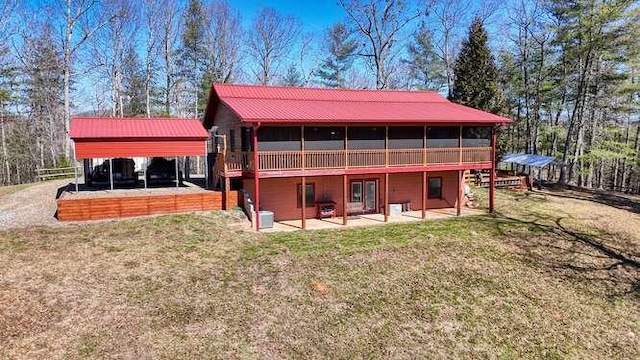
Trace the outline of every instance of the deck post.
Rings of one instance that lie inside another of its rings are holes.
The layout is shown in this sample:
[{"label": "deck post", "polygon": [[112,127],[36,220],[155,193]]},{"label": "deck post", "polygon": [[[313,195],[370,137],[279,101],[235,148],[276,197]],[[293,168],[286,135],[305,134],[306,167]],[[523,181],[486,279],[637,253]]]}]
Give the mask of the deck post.
[{"label": "deck post", "polygon": [[348,128],[346,125],[344,131],[345,131],[344,136],[344,158],[345,164],[344,162],[344,167],[347,168],[349,167],[348,160],[349,156],[348,155]]},{"label": "deck post", "polygon": [[427,151],[427,125],[423,126],[423,166],[426,166],[427,164],[427,156],[428,158]]},{"label": "deck post", "polygon": [[456,215],[459,216],[461,215],[462,205],[463,200],[464,196],[464,170],[458,170],[458,198],[456,210]]},{"label": "deck post", "polygon": [[[74,155],[73,162],[74,170],[75,186],[75,190],[76,194],[79,190],[78,179],[77,161],[75,153],[75,145],[74,147]],[[86,183],[86,178],[85,181]]]},{"label": "deck post", "polygon": [[147,173],[148,165],[149,161],[147,157],[146,159],[146,162],[144,170],[144,176],[143,180],[144,184],[144,188],[147,189],[148,186],[147,181]]},{"label": "deck post", "polygon": [[209,147],[208,146],[207,141],[205,141],[204,162],[204,167],[205,171],[204,175],[205,181],[205,189],[208,189],[209,187],[209,177],[208,158],[208,151]]},{"label": "deck post", "polygon": [[178,158],[176,155],[175,160],[175,166],[176,184],[176,188],[179,188],[179,169],[178,162]]},{"label": "deck post", "polygon": [[343,216],[343,226],[347,225],[348,212],[347,199],[348,188],[347,175],[343,173],[343,212],[342,210]]},{"label": "deck post", "polygon": [[301,127],[301,163],[300,161],[301,166],[301,170],[305,171],[304,170],[306,165],[305,163],[306,161],[305,148],[305,138],[304,136],[305,128],[303,124]]},{"label": "deck post", "polygon": [[388,222],[389,212],[389,173],[385,173],[385,177],[384,196],[384,222]]},{"label": "deck post", "polygon": [[254,166],[254,210],[256,231],[260,231],[260,219],[259,212],[260,206],[259,199],[259,169],[260,169],[258,153],[258,147],[257,134],[259,126],[259,122],[258,125],[254,125],[253,130],[253,144]]},{"label": "deck post", "polygon": [[421,216],[423,220],[426,218],[426,214],[427,196],[427,172],[423,170],[422,177],[422,195],[421,193],[422,199],[422,211]]},{"label": "deck post", "polygon": [[224,200],[224,210],[229,210],[229,203],[230,183],[230,178],[227,176],[225,176],[224,181],[224,192],[223,196]]},{"label": "deck post", "polygon": [[113,190],[114,190],[113,170],[113,163],[112,158],[109,158],[109,171],[110,185],[110,189]]},{"label": "deck post", "polygon": [[459,128],[459,164],[461,164],[463,163],[462,146],[462,125],[460,125]]},{"label": "deck post", "polygon": [[301,226],[302,230],[306,230],[306,177],[302,175],[301,180]]},{"label": "deck post", "polygon": [[388,167],[389,165],[389,137],[388,139],[389,126],[386,126],[385,129],[385,167]]},{"label": "deck post", "polygon": [[490,173],[489,190],[489,212],[493,214],[495,210],[495,174],[496,152],[496,139],[497,141],[496,129],[494,126],[492,129],[492,140],[491,163]]}]

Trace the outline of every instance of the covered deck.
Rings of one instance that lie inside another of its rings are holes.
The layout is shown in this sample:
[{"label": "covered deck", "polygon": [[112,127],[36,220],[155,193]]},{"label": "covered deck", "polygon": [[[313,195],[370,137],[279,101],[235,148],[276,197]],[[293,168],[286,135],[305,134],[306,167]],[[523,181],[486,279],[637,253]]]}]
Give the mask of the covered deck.
[{"label": "covered deck", "polygon": [[[389,217],[386,223],[384,214],[369,214],[353,216],[349,216],[347,225],[345,225],[342,217],[327,218],[321,219],[306,219],[305,230],[317,230],[340,229],[352,227],[364,227],[394,223],[402,223],[449,218],[453,218],[458,216],[455,208],[445,208],[439,209],[427,210],[423,220],[421,211],[410,211]],[[267,229],[261,229],[261,232],[286,232],[302,230],[302,220],[275,221],[273,228]],[[474,216],[486,214],[486,212],[479,209],[463,208],[459,216]]]}]

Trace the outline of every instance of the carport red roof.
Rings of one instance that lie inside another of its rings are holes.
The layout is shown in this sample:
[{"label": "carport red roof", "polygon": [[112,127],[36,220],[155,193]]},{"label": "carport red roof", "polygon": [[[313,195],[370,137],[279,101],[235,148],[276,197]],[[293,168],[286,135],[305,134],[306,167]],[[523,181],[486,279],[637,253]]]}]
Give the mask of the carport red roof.
[{"label": "carport red roof", "polygon": [[70,138],[77,140],[102,139],[119,139],[172,140],[207,140],[208,134],[198,119],[170,118],[109,118],[87,117],[76,117],[72,119],[70,127]]},{"label": "carport red roof", "polygon": [[450,102],[436,92],[424,91],[378,90],[359,90],[241,85],[213,84],[205,121],[207,127],[212,126],[216,110],[220,102],[225,104],[245,122],[278,123],[298,123],[302,122],[317,123],[479,123],[491,124],[512,122],[511,119]]}]

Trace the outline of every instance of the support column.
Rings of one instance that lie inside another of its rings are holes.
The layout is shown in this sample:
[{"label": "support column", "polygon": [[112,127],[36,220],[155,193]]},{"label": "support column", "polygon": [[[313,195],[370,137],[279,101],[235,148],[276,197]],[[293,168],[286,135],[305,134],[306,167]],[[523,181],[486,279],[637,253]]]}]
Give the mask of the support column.
[{"label": "support column", "polygon": [[114,190],[113,170],[113,163],[112,158],[109,158],[109,171],[110,185],[110,189],[113,190]]},{"label": "support column", "polygon": [[343,173],[343,212],[342,210],[343,216],[343,225],[345,226],[347,225],[348,211],[348,205],[347,207],[348,199],[348,186],[347,175]]},{"label": "support column", "polygon": [[306,177],[302,175],[301,180],[301,226],[302,230],[306,230]]},{"label": "support column", "polygon": [[389,181],[389,174],[385,172],[385,176],[384,197],[384,222],[388,222],[389,210],[389,185],[388,187]]},{"label": "support column", "polygon": [[179,188],[179,170],[178,161],[178,157],[175,157],[175,168],[176,184],[176,188]]},{"label": "support column", "polygon": [[259,186],[259,164],[258,149],[257,134],[259,125],[253,127],[253,144],[254,166],[254,211],[256,231],[260,230],[259,204],[260,197]]},{"label": "support column", "polygon": [[225,176],[224,181],[224,190],[223,194],[224,204],[224,210],[230,210],[229,202],[230,184],[230,178],[227,176]]},{"label": "support column", "polygon": [[495,177],[496,155],[496,142],[497,140],[496,129],[494,126],[492,129],[492,144],[491,159],[491,163],[489,187],[489,212],[493,214],[495,210]]},{"label": "support column", "polygon": [[388,167],[389,165],[389,141],[388,136],[389,130],[389,126],[386,126],[385,129],[385,167]]},{"label": "support column", "polygon": [[143,180],[144,184],[144,188],[147,189],[148,186],[147,181],[147,172],[149,161],[149,159],[147,158],[145,158],[146,162],[145,160],[144,176]]},{"label": "support column", "polygon": [[304,136],[305,128],[303,124],[301,127],[301,157],[300,161],[301,165],[301,170],[305,171],[306,164],[305,145],[305,138]]},{"label": "support column", "polygon": [[90,159],[83,159],[83,164],[84,184],[87,185],[88,185],[88,179],[91,174],[91,168]]},{"label": "support column", "polygon": [[78,179],[78,169],[77,160],[75,156],[75,148],[74,151],[74,157],[73,162],[74,170],[75,186],[75,190],[76,194],[79,190]]},{"label": "support column", "polygon": [[422,199],[422,211],[421,216],[423,220],[426,218],[426,212],[427,206],[426,208],[427,202],[427,172],[423,170],[422,177],[422,195],[421,193]]},{"label": "support column", "polygon": [[458,173],[458,198],[456,211],[456,215],[460,217],[461,213],[462,204],[464,197],[464,170],[459,170]]},{"label": "support column", "polygon": [[208,158],[208,148],[207,141],[205,141],[204,161],[204,171],[205,185],[205,189],[208,189],[209,187],[209,177]]},{"label": "support column", "polygon": [[458,144],[459,152],[459,164],[462,164],[463,160],[462,145],[462,125],[460,125],[459,128],[459,146]]}]

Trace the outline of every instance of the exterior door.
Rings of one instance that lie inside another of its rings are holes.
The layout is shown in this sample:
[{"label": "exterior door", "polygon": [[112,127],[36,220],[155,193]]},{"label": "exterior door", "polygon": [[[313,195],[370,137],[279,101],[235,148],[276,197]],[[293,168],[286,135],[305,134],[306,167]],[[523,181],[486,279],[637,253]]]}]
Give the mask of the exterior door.
[{"label": "exterior door", "polygon": [[377,213],[377,181],[375,180],[365,180],[364,183],[364,208],[365,212]]},{"label": "exterior door", "polygon": [[378,213],[377,204],[378,200],[377,185],[377,180],[357,180],[351,182],[351,188],[350,201],[356,203],[361,203],[362,207],[361,208],[363,212],[368,213]]}]

